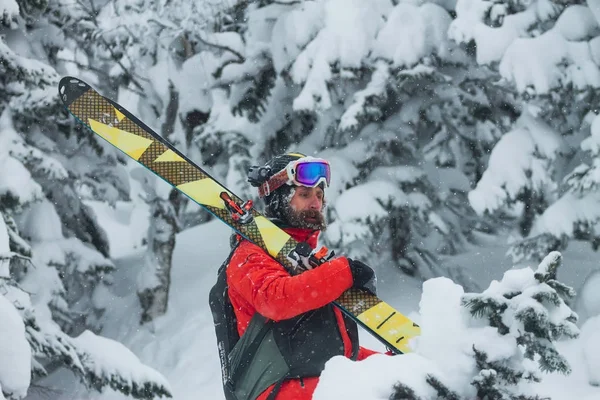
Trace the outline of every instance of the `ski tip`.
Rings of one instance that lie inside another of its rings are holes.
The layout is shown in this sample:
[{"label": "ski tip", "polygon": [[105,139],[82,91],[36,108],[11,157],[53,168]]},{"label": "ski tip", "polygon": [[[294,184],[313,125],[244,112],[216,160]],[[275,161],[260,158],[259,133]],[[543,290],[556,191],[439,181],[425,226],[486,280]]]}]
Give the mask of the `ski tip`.
[{"label": "ski tip", "polygon": [[59,96],[64,104],[68,106],[75,100],[81,96],[84,93],[90,89],[92,89],[88,84],[78,78],[67,76],[61,79],[58,86]]}]

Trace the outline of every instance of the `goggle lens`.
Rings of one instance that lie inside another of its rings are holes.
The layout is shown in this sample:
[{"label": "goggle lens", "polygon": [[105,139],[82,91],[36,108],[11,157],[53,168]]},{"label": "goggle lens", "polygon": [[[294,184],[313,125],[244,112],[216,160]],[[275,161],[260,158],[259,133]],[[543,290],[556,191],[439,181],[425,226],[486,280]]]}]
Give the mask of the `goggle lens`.
[{"label": "goggle lens", "polygon": [[298,183],[305,186],[314,187],[323,177],[325,180],[328,187],[330,183],[330,168],[328,163],[324,162],[314,162],[304,162],[296,164],[296,171],[295,178]]}]

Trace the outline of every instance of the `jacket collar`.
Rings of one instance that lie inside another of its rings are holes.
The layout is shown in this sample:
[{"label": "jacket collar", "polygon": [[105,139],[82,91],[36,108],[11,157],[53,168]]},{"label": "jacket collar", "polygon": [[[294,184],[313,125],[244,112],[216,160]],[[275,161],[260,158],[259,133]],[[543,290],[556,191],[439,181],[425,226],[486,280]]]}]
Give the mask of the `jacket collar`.
[{"label": "jacket collar", "polygon": [[316,248],[320,232],[321,231],[317,230],[302,228],[286,227],[282,229],[298,242],[307,242],[313,249]]}]

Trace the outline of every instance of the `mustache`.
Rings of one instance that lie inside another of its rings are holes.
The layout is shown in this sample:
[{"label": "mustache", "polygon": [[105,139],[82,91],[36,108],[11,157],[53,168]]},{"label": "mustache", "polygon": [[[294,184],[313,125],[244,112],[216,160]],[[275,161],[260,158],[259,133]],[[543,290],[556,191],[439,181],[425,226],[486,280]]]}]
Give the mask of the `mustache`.
[{"label": "mustache", "polygon": [[317,220],[321,224],[324,220],[323,214],[318,210],[303,210],[298,213],[301,218],[304,219],[308,218]]},{"label": "mustache", "polygon": [[290,225],[295,227],[319,230],[324,231],[327,226],[323,213],[319,210],[310,210],[294,211],[291,207],[287,207],[284,211],[286,219]]}]

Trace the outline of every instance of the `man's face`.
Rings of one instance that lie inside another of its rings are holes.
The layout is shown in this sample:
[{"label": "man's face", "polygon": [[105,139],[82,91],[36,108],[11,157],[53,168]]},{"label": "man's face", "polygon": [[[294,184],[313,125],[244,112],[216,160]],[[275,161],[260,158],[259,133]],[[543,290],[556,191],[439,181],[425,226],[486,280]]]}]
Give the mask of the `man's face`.
[{"label": "man's face", "polygon": [[311,229],[324,230],[326,226],[323,215],[324,197],[324,191],[319,187],[311,188],[309,187],[299,186],[294,188],[294,193],[290,201],[288,220],[294,226]]}]

